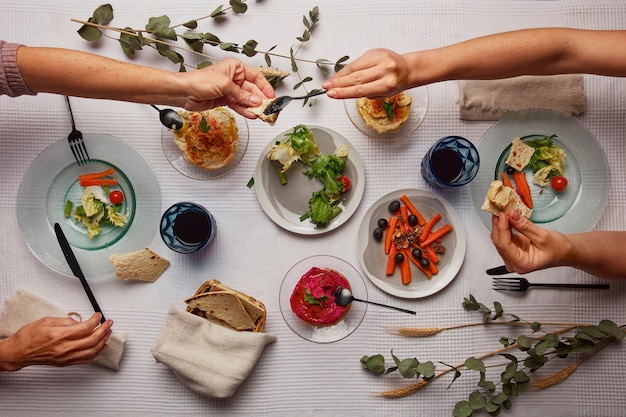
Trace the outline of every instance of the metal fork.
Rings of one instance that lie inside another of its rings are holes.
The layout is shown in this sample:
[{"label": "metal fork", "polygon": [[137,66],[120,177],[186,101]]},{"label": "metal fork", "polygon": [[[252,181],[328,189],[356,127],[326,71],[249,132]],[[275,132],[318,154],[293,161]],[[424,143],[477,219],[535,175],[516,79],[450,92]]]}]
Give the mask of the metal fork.
[{"label": "metal fork", "polygon": [[263,112],[263,114],[268,115],[278,112],[282,110],[293,100],[305,99],[326,93],[326,90],[322,89],[323,90],[314,90],[308,94],[304,96],[295,97],[289,96],[282,96],[278,97],[271,102],[266,108]]},{"label": "metal fork", "polygon": [[530,283],[527,279],[519,277],[504,277],[500,278],[493,278],[493,284],[492,289],[500,291],[526,291],[531,287],[554,288],[574,288],[597,289],[608,289],[611,287],[607,284],[570,284],[566,283],[562,284],[556,283]]},{"label": "metal fork", "polygon": [[68,95],[65,98],[70,117],[72,128],[72,130],[68,136],[68,142],[71,150],[79,166],[83,165],[90,161],[90,157],[89,157],[83,137],[82,133],[76,129],[72,111]]}]

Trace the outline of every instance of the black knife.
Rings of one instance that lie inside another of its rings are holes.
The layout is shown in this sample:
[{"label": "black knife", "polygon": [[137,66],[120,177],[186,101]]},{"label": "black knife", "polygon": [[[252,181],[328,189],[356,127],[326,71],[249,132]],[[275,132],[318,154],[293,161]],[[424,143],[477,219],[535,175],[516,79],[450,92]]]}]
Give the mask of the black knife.
[{"label": "black knife", "polygon": [[95,311],[102,314],[101,323],[105,323],[105,318],[91,290],[83,273],[67,239],[59,224],[55,222],[54,227],[57,238],[67,262],[74,275],[78,277]]},{"label": "black knife", "polygon": [[486,273],[491,276],[508,274],[510,272],[506,269],[505,265],[502,265],[497,267],[491,268],[486,270]]}]

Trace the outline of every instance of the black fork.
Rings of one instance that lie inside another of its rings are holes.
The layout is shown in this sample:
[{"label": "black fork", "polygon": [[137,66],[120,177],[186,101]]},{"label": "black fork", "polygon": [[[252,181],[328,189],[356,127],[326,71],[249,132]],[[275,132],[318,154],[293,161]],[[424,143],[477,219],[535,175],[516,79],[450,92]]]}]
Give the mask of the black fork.
[{"label": "black fork", "polygon": [[66,95],[65,98],[69,112],[72,130],[68,136],[68,142],[71,150],[79,166],[83,165],[90,161],[90,157],[89,157],[83,137],[82,133],[76,129],[72,111],[69,99]]}]

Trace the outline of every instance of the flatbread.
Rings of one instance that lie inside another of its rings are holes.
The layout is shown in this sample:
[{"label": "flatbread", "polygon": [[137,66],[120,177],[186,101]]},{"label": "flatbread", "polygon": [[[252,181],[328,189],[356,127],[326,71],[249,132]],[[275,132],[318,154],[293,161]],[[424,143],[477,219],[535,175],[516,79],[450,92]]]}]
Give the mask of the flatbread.
[{"label": "flatbread", "polygon": [[226,323],[230,326],[239,331],[252,330],[255,328],[255,323],[247,312],[237,294],[230,291],[216,291],[197,295],[185,300],[188,306],[192,308],[196,308],[204,312],[206,317],[213,317]]},{"label": "flatbread", "polygon": [[264,114],[265,109],[276,99],[264,99],[259,106],[248,108],[252,113],[256,115],[263,121],[273,126],[277,119],[280,112],[276,112],[269,115]]},{"label": "flatbread", "polygon": [[514,189],[504,185],[502,181],[498,180],[494,180],[490,186],[481,209],[489,212],[497,216],[501,213],[509,214],[518,208],[525,217],[530,217],[533,211],[523,203],[520,197]]},{"label": "flatbread", "polygon": [[536,149],[532,147],[523,143],[519,137],[515,137],[512,142],[510,152],[505,163],[518,171],[522,171],[526,167],[530,161]]},{"label": "flatbread", "polygon": [[265,306],[261,303],[252,297],[242,293],[234,290],[224,285],[221,282],[217,281],[212,286],[210,292],[224,291],[229,292],[233,292],[237,294],[244,307],[246,311],[250,316],[255,323],[262,318],[265,314]]},{"label": "flatbread", "polygon": [[[401,92],[397,95],[385,98],[374,99],[370,99],[363,97],[356,100],[356,104],[358,112],[365,124],[379,133],[391,132],[400,128],[409,118],[412,99],[410,95]],[[392,118],[390,119],[385,108],[383,101],[388,105],[392,107]]]},{"label": "flatbread", "polygon": [[114,266],[118,279],[123,280],[137,280],[149,282],[153,282],[157,280],[166,269],[170,266],[170,262],[157,254],[148,248],[137,251],[132,251],[125,254],[111,254],[108,259]]},{"label": "flatbread", "polygon": [[179,113],[185,122],[185,128],[173,132],[176,145],[183,153],[184,158],[190,163],[209,170],[216,170],[222,168],[230,162],[237,150],[238,138],[238,128],[234,116],[231,111],[223,107],[219,107],[199,112],[189,112],[183,111]]}]

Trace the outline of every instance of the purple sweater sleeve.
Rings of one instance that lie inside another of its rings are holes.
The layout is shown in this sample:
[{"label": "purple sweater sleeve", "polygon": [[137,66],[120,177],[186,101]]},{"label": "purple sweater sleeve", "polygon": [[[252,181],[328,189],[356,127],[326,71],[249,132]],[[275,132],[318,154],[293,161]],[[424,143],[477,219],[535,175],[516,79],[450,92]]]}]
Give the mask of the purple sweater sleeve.
[{"label": "purple sweater sleeve", "polygon": [[25,83],[22,77],[16,61],[16,55],[17,49],[22,45],[18,44],[10,43],[0,40],[0,95],[7,95],[13,97],[23,95],[36,95]]}]

